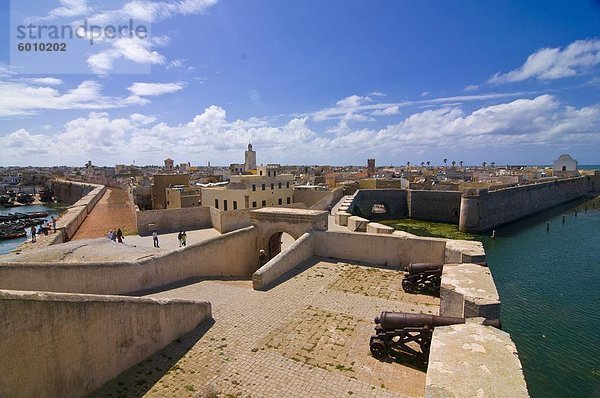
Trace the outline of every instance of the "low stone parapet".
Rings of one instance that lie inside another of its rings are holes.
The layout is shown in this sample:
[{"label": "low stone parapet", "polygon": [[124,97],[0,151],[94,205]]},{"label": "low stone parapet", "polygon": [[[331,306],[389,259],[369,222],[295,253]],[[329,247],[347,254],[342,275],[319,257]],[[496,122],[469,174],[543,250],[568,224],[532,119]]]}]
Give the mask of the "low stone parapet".
[{"label": "low stone parapet", "polygon": [[366,233],[381,234],[391,234],[394,232],[394,228],[377,223],[371,222],[367,225]]},{"label": "low stone parapet", "polygon": [[476,321],[470,321],[465,324],[436,327],[433,334],[426,379],[425,398],[452,397],[493,397],[520,398],[529,396],[517,350],[509,334],[491,326],[485,326]]},{"label": "low stone parapet", "polygon": [[194,329],[211,318],[211,306],[209,302],[196,300],[162,299],[131,297],[0,290],[0,313],[5,321],[0,329],[0,354],[3,359],[0,363],[0,395],[8,397],[82,397],[98,387]]},{"label": "low stone parapet", "polygon": [[490,271],[487,267],[477,264],[468,264],[445,264],[443,269],[440,292],[440,315],[449,316],[470,318],[475,317],[482,317],[488,320],[500,320],[500,303],[499,296]]},{"label": "low stone parapet", "polygon": [[349,206],[347,205],[342,204],[338,209],[338,211],[345,212],[347,212],[349,208]]},{"label": "low stone parapet", "polygon": [[458,240],[448,240],[446,247],[446,256],[445,263],[472,263],[486,265],[486,257],[484,248],[482,243],[478,241]]},{"label": "low stone parapet", "polygon": [[347,226],[348,224],[348,220],[351,215],[350,213],[344,212],[337,212],[335,216],[335,223],[342,226]]},{"label": "low stone parapet", "polygon": [[370,221],[366,219],[356,216],[350,216],[348,219],[348,228],[350,231],[357,232],[366,232],[368,222]]}]

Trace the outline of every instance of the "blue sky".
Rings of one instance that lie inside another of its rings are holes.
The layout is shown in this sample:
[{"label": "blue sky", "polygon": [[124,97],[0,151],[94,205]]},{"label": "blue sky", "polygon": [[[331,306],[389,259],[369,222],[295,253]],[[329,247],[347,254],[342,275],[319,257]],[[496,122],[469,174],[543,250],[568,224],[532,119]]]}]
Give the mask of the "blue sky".
[{"label": "blue sky", "polygon": [[[242,161],[245,145],[252,140],[260,163],[305,164],[365,164],[367,158],[375,157],[378,164],[417,164],[425,160],[440,165],[443,158],[469,163],[547,164],[566,151],[584,164],[600,164],[600,1],[491,1],[287,1],[195,0],[129,1],[55,0],[14,2],[11,15],[8,1],[2,0],[0,36],[6,45],[0,46],[0,165],[79,165],[88,160],[101,166],[119,163],[160,164],[165,157],[194,164],[225,164]],[[146,39],[106,41],[82,49],[74,47],[61,62],[47,61],[42,54],[30,54],[39,72],[27,75],[13,54],[10,22],[19,23],[20,13],[35,23],[71,23],[85,19],[106,24],[133,18],[152,27]],[[79,74],[67,74],[67,65],[77,65]]]}]

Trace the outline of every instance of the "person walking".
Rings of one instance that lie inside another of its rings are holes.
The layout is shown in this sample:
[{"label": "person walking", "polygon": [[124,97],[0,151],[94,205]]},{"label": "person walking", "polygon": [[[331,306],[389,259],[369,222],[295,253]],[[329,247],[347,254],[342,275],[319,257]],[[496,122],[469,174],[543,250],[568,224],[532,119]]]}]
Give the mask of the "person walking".
[{"label": "person walking", "polygon": [[182,234],[181,242],[182,246],[186,246],[187,242],[187,236],[185,231],[183,231]]},{"label": "person walking", "polygon": [[116,236],[118,243],[123,243],[124,237],[121,229],[119,228],[117,231]]},{"label": "person walking", "polygon": [[107,238],[112,241],[113,239],[114,241],[114,234],[113,230],[110,230],[107,235]]},{"label": "person walking", "polygon": [[35,226],[32,226],[30,230],[31,234],[31,242],[34,243],[36,242],[36,230]]},{"label": "person walking", "polygon": [[152,233],[154,246],[156,248],[159,248],[159,241],[157,231],[153,231],[153,235]]},{"label": "person walking", "polygon": [[56,219],[53,215],[51,218],[51,219],[53,231],[53,233],[56,233]]},{"label": "person walking", "polygon": [[183,233],[184,232],[180,231],[177,236],[179,243],[179,247],[182,247],[182,239]]}]

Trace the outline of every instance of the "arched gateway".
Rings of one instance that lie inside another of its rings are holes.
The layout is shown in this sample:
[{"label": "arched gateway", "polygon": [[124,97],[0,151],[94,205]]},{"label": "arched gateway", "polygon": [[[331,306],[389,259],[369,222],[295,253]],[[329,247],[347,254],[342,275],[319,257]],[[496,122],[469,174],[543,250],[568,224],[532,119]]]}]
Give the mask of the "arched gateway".
[{"label": "arched gateway", "polygon": [[250,217],[252,224],[257,228],[257,248],[264,250],[267,254],[269,259],[278,254],[281,249],[281,233],[287,233],[295,239],[299,238],[305,233],[314,230],[327,230],[328,226],[328,211],[288,208],[267,207],[259,209],[250,211]]}]

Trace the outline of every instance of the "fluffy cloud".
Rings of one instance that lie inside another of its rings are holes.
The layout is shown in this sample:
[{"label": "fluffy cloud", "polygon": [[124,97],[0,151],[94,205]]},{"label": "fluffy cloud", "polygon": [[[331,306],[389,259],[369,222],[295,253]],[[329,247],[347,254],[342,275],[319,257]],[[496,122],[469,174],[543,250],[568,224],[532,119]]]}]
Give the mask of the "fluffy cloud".
[{"label": "fluffy cloud", "polygon": [[531,78],[535,78],[539,80],[553,80],[582,74],[594,67],[600,64],[600,39],[592,39],[588,40],[579,40],[569,44],[565,49],[557,48],[543,48],[535,52],[529,56],[524,64],[519,68],[506,73],[497,73],[490,78],[489,82],[494,84],[523,81]]},{"label": "fluffy cloud", "polygon": [[553,95],[541,95],[533,98],[520,98],[513,101],[482,107],[468,112],[460,106],[443,106],[414,113],[393,124],[380,128],[349,129],[333,136],[325,136],[316,132],[309,116],[295,117],[277,126],[264,119],[254,118],[230,121],[225,110],[217,105],[210,106],[186,123],[177,125],[158,123],[155,117],[138,114],[123,118],[111,118],[109,114],[94,112],[66,123],[61,131],[50,136],[33,134],[24,130],[19,130],[0,138],[4,144],[0,149],[0,156],[7,163],[23,163],[20,157],[43,153],[45,161],[56,164],[68,159],[81,163],[87,160],[110,163],[134,159],[139,162],[156,163],[167,156],[199,161],[225,164],[237,159],[249,141],[253,143],[265,161],[308,163],[344,163],[350,155],[361,160],[379,152],[391,158],[413,156],[437,150],[442,152],[459,147],[461,152],[493,149],[512,151],[514,146],[560,150],[573,145],[592,147],[600,145],[600,104],[577,108],[563,104]]},{"label": "fluffy cloud", "polygon": [[88,57],[87,61],[88,65],[93,72],[102,75],[106,74],[113,69],[114,63],[117,60],[122,59],[145,65],[160,64],[165,64],[165,57],[156,51],[152,50],[152,40],[145,38],[132,37],[123,38],[117,39],[110,43],[110,48],[92,55]]},{"label": "fluffy cloud", "polygon": [[170,83],[144,83],[138,82],[132,84],[128,89],[132,94],[140,97],[147,96],[157,96],[170,93],[173,93],[183,89],[185,86],[185,84],[180,82]]},{"label": "fluffy cloud", "polygon": [[102,85],[95,81],[84,81],[75,88],[62,93],[55,88],[47,86],[29,85],[20,81],[0,81],[0,117],[27,115],[35,114],[41,110],[76,109],[105,109],[116,108],[133,105],[144,105],[148,100],[133,96],[125,97],[109,97],[102,94]]}]

